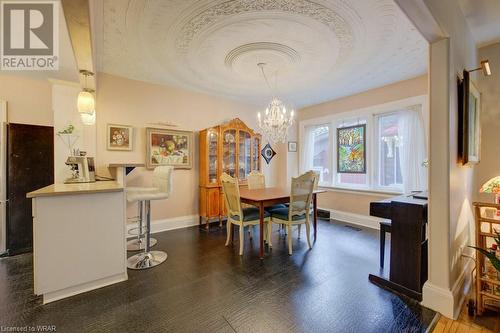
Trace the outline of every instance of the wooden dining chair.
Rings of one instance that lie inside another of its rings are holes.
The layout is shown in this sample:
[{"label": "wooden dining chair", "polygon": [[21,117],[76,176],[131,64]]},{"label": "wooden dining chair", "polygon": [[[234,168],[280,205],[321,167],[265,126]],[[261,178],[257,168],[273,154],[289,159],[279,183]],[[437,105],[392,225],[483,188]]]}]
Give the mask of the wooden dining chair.
[{"label": "wooden dining chair", "polygon": [[[265,177],[263,173],[253,170],[255,171],[251,171],[247,177],[247,184],[249,189],[262,189],[266,187]],[[286,205],[282,204],[278,204],[268,207],[264,209],[269,212],[273,210],[274,209],[282,208],[286,208]],[[252,239],[253,236],[253,229],[249,227],[249,231]],[[280,225],[280,229],[283,229],[283,225]]]},{"label": "wooden dining chair", "polygon": [[265,177],[263,173],[254,170],[249,173],[247,177],[247,181],[248,187],[250,190],[255,189],[262,189],[266,187],[265,184]]},{"label": "wooden dining chair", "polygon": [[[244,228],[248,226],[259,225],[260,223],[259,209],[255,207],[242,208],[241,205],[238,180],[225,173],[223,173],[220,178],[223,190],[227,213],[227,237],[225,245],[228,246],[230,241],[233,230],[233,225],[239,225],[239,254],[243,255],[244,233]],[[264,212],[264,220],[265,226],[263,231],[264,233],[264,240],[267,240],[267,233],[268,227],[267,225],[270,221],[270,213],[265,211]]]},{"label": "wooden dining chair", "polygon": [[[313,192],[314,190],[316,176],[314,172],[310,171],[296,178],[292,178],[290,198],[290,203],[288,207],[275,209],[271,211],[272,222],[268,225],[269,229],[268,234],[272,235],[272,223],[280,224],[284,224],[287,229],[287,239],[289,254],[290,256],[292,253],[292,226],[305,224],[306,228],[307,240],[310,249],[312,247],[310,237],[310,210]],[[268,243],[271,248],[272,246],[271,237],[269,237]]]}]

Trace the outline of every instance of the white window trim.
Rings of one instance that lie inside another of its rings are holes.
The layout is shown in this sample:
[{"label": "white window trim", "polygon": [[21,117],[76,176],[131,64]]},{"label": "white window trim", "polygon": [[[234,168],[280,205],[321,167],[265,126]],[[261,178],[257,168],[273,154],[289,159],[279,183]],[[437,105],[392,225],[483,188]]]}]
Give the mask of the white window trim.
[{"label": "white window trim", "polygon": [[[357,192],[399,194],[403,192],[401,188],[389,188],[377,186],[377,172],[373,166],[374,158],[373,154],[377,151],[375,148],[376,141],[372,139],[374,130],[375,116],[398,111],[403,109],[409,106],[418,104],[422,105],[422,110],[427,146],[429,141],[427,135],[429,127],[429,116],[428,95],[420,95],[408,98],[362,108],[336,113],[320,117],[301,120],[298,125],[299,149],[303,149],[305,128],[309,126],[314,126],[330,124],[330,133],[329,131],[331,145],[330,154],[331,175],[332,180],[332,184],[318,184],[324,188],[347,190]],[[367,186],[356,186],[337,183],[336,142],[336,130],[338,125],[356,119],[366,121],[366,136],[367,140],[366,149]],[[299,154],[299,159],[303,157]]]}]

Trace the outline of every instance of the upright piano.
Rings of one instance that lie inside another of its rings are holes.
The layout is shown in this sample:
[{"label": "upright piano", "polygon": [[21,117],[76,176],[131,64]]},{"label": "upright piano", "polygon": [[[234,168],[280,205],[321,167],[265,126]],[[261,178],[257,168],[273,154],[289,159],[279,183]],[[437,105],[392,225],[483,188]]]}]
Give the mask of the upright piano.
[{"label": "upright piano", "polygon": [[428,197],[427,192],[419,192],[408,195],[404,195],[370,203],[370,215],[391,220],[390,272],[389,279],[372,274],[369,275],[369,280],[373,283],[379,286],[405,295],[420,301],[422,300],[422,288],[427,278],[428,247],[426,233],[426,228],[428,212]]}]

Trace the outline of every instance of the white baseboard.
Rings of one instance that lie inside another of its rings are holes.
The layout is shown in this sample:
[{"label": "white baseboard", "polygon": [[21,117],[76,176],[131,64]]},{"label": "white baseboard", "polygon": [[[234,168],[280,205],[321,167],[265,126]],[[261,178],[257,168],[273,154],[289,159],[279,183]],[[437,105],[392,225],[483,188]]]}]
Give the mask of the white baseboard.
[{"label": "white baseboard", "polygon": [[126,267],[124,267],[125,272],[121,273],[111,276],[79,285],[66,288],[61,290],[45,293],[43,295],[43,304],[45,304],[59,300],[65,298],[96,289],[127,280],[128,278]]},{"label": "white baseboard", "polygon": [[423,298],[422,305],[440,313],[449,318],[456,320],[460,314],[464,301],[470,290],[472,283],[471,273],[474,265],[472,261],[468,261],[463,270],[454,284],[451,290],[437,286],[428,281],[424,284],[423,291]]},{"label": "white baseboard", "polygon": [[317,208],[323,210],[330,212],[330,219],[366,227],[379,230],[380,228],[380,222],[385,220],[380,218],[352,213],[343,211],[324,208]]},{"label": "white baseboard", "polygon": [[[165,219],[157,220],[152,221],[151,224],[152,228],[151,233],[157,233],[165,231],[172,230],[194,226],[199,224],[199,215],[186,215],[188,216],[183,216]],[[130,229],[137,227],[137,223],[129,223],[127,225],[127,237],[134,237],[130,235],[128,233]]]}]

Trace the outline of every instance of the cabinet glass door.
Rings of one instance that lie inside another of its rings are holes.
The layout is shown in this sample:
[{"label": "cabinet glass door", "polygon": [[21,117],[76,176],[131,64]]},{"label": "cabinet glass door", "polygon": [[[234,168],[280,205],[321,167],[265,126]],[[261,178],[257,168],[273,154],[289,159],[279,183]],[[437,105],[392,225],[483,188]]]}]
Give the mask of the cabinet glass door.
[{"label": "cabinet glass door", "polygon": [[218,173],[217,157],[218,141],[218,134],[216,130],[208,130],[208,141],[207,139],[208,145],[208,182],[212,184],[217,183]]},{"label": "cabinet glass door", "polygon": [[258,137],[254,137],[253,139],[252,148],[252,170],[255,170],[260,171],[261,169],[259,155],[260,157],[260,140]]},{"label": "cabinet glass door", "polygon": [[251,171],[252,164],[251,155],[251,135],[247,132],[243,131],[239,131],[239,180],[246,180],[248,175]]},{"label": "cabinet glass door", "polygon": [[222,171],[228,174],[233,177],[237,176],[236,175],[236,130],[227,130],[223,132],[222,138],[223,142],[222,149]]}]

